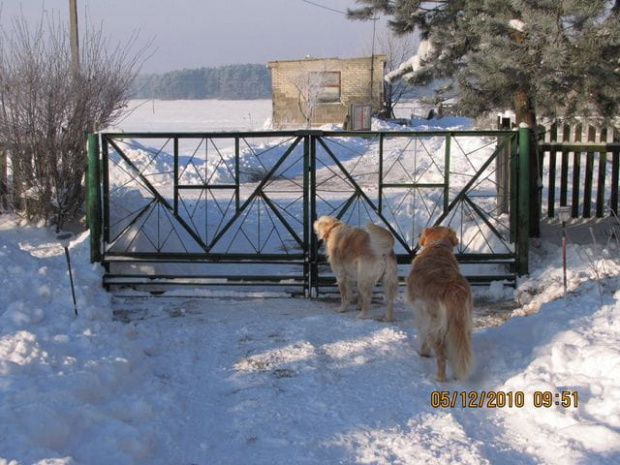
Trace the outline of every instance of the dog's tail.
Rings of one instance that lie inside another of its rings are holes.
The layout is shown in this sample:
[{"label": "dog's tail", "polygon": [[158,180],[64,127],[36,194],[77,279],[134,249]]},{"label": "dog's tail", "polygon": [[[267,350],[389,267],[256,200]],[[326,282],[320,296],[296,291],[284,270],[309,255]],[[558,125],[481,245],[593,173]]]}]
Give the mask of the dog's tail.
[{"label": "dog's tail", "polygon": [[447,327],[446,342],[446,355],[456,378],[460,380],[466,379],[469,375],[472,369],[474,359],[471,340],[472,322],[472,314],[473,302],[468,282],[463,278],[463,283],[455,283],[445,296],[444,301],[446,308]]},{"label": "dog's tail", "polygon": [[371,246],[374,252],[379,255],[387,255],[393,253],[393,250],[395,242],[394,238],[388,230],[372,223],[367,223],[366,228],[370,237]]}]

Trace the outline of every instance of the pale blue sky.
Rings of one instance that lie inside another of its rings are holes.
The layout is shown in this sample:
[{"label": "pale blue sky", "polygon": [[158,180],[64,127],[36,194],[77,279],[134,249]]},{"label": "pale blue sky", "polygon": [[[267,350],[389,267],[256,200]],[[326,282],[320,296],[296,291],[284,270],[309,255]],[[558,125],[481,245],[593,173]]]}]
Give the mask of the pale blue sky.
[{"label": "pale blue sky", "polygon": [[[373,30],[372,22],[349,21],[343,14],[310,4],[314,3],[343,12],[356,5],[353,0],[224,0],[78,0],[80,28],[84,28],[87,20],[98,28],[101,24],[105,35],[126,41],[131,33],[138,31],[142,42],[153,39],[153,54],[143,67],[144,72],[162,72],[176,69],[206,67],[242,63],[265,63],[273,60],[296,59],[310,55],[316,57],[354,57],[370,54]],[[0,0],[0,22],[5,27],[21,10],[28,20],[39,21],[43,12],[64,18],[68,17],[69,0]]]}]

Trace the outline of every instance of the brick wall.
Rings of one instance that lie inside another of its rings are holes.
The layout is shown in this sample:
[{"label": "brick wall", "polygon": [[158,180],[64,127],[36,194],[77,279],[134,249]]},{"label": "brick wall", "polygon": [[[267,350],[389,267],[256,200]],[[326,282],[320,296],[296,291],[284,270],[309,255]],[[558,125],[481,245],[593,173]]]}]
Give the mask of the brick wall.
[{"label": "brick wall", "polygon": [[[272,76],[272,91],[273,121],[274,127],[281,128],[306,126],[309,118],[311,127],[330,123],[343,125],[349,118],[350,105],[360,103],[371,104],[374,112],[378,112],[382,109],[384,68],[386,60],[386,55],[376,55],[374,59],[374,70],[371,65],[372,61],[370,57],[347,59],[311,59],[269,62]],[[340,98],[338,102],[319,103],[315,97],[316,93],[312,88],[317,86],[310,82],[312,73],[340,72]]]}]

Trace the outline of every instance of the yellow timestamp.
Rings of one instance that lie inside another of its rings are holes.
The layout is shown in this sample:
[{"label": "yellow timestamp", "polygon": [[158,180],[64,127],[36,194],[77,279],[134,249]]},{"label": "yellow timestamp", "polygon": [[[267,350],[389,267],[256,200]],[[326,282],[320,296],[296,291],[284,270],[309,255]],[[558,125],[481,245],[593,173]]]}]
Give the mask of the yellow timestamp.
[{"label": "yellow timestamp", "polygon": [[577,408],[579,404],[579,398],[578,391],[565,390],[556,392],[548,391],[535,391],[528,395],[522,391],[460,391],[436,390],[431,392],[430,399],[430,404],[432,408],[523,408],[527,405],[531,405],[536,408],[550,408],[554,407],[571,408]]}]

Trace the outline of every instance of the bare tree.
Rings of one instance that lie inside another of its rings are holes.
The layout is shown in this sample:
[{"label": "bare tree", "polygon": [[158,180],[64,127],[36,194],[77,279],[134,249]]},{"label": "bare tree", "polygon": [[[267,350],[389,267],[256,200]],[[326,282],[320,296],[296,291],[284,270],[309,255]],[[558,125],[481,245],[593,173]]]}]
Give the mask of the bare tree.
[{"label": "bare tree", "polygon": [[133,36],[127,44],[111,48],[100,30],[87,28],[81,42],[79,71],[73,66],[68,25],[48,18],[32,28],[22,17],[12,21],[10,29],[0,29],[0,149],[6,155],[9,175],[3,180],[12,209],[17,212],[24,212],[30,220],[44,220],[48,223],[55,223],[60,228],[65,221],[76,216],[84,202],[85,195],[83,181],[86,166],[85,149],[85,137],[87,133],[105,127],[117,118],[126,104],[128,91],[150,44],[136,51],[137,36]]},{"label": "bare tree", "polygon": [[317,71],[301,71],[290,80],[298,91],[298,103],[299,109],[305,120],[308,127],[311,126],[316,108],[321,101],[321,94],[324,88],[326,78],[325,72]]},{"label": "bare tree", "polygon": [[406,82],[406,80],[400,79],[400,75],[396,72],[402,64],[408,60],[415,52],[418,42],[418,37],[414,34],[409,34],[398,36],[388,29],[384,29],[377,37],[376,46],[378,52],[387,55],[386,70],[386,75],[384,83],[384,94],[385,98],[383,114],[389,118],[394,118],[394,107],[412,90],[412,86]]}]

